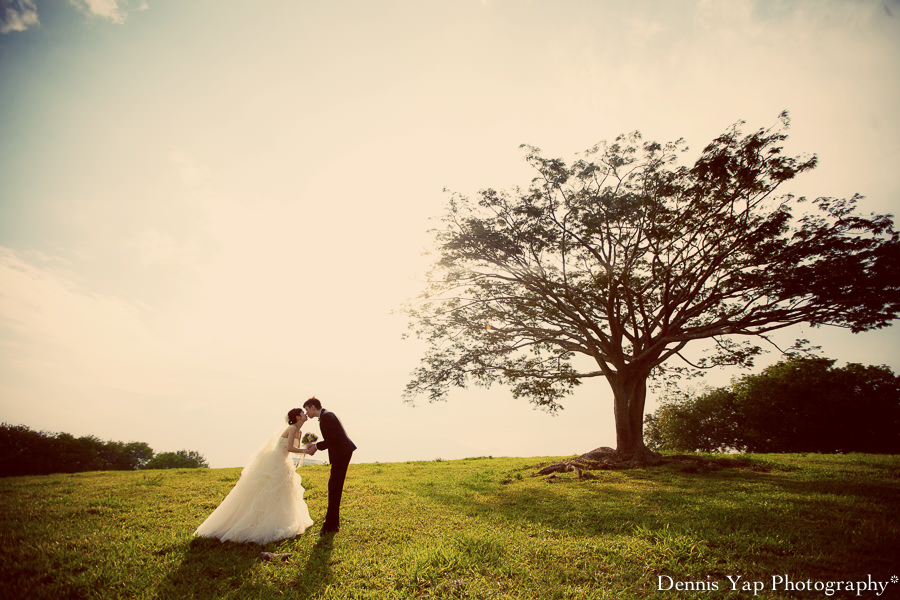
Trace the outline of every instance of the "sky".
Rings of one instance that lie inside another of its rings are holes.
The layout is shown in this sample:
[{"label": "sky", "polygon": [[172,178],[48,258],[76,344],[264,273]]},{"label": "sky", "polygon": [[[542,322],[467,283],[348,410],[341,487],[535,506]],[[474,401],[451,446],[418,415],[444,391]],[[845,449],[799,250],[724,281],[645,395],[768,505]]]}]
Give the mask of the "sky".
[{"label": "sky", "polygon": [[[792,114],[788,152],[817,154],[820,166],[792,183],[791,191],[810,197],[864,195],[861,212],[896,213],[900,204],[900,3],[896,0],[672,0],[668,1],[368,0],[325,2],[269,0],[0,0],[0,420],[38,430],[148,443],[155,451],[198,450],[216,468],[240,466],[303,400],[315,394],[340,417],[358,447],[355,462],[449,459],[478,456],[560,456],[615,445],[612,397],[604,380],[585,382],[553,417],[500,388],[453,390],[446,403],[403,402],[402,393],[423,351],[422,342],[401,339],[408,323],[400,309],[425,286],[431,236],[452,192],[473,196],[480,189],[526,186],[535,174],[524,162],[523,143],[564,159],[631,130],[661,142],[682,138],[697,151],[739,119],[748,131],[775,124],[782,109]],[[900,374],[900,339],[895,328],[855,335],[843,330],[795,328],[783,338],[808,337],[839,363],[885,364]],[[739,372],[721,371],[708,375],[710,385],[724,385]]]}]

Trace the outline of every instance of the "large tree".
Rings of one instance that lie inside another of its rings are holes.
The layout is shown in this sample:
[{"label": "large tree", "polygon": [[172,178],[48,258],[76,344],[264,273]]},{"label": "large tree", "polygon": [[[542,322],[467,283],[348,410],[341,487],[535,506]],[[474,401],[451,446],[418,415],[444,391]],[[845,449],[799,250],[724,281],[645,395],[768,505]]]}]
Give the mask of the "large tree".
[{"label": "large tree", "polygon": [[[431,400],[443,399],[452,386],[500,383],[510,386],[513,394],[555,412],[561,399],[585,378],[605,377],[613,391],[618,455],[642,461],[647,455],[642,432],[648,378],[670,367],[692,340],[714,340],[712,353],[686,364],[698,367],[750,363],[766,333],[800,323],[845,327],[855,332],[888,326],[900,308],[900,240],[889,215],[859,215],[855,208],[859,195],[847,200],[820,198],[804,204],[805,198],[775,193],[783,183],[815,167],[816,158],[787,156],[782,152],[789,119],[783,112],[777,126],[744,135],[739,122],[707,146],[692,166],[679,166],[678,155],[687,148],[682,140],[666,144],[643,141],[638,133],[618,137],[613,144],[601,143],[572,163],[542,157],[539,150],[528,146],[526,159],[538,172],[528,189],[479,191],[477,201],[452,193],[442,227],[435,231],[438,258],[423,296],[407,306],[412,332],[427,342],[426,352],[407,389],[408,399],[425,392]],[[803,215],[791,214],[800,206],[810,207]]]}]

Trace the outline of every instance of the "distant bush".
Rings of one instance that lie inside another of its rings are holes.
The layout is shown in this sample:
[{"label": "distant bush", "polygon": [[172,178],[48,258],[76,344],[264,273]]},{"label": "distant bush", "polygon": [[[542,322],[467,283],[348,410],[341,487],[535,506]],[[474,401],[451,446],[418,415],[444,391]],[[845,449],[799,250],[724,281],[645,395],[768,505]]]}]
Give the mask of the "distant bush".
[{"label": "distant bush", "polygon": [[713,389],[695,397],[666,401],[656,412],[645,419],[645,437],[648,447],[659,450],[696,451],[711,452],[733,450],[752,452],[835,452],[900,453],[900,379],[887,367],[850,364],[842,368],[834,368],[834,360],[823,358],[795,358],[768,367],[761,374],[746,376],[734,381],[730,387]]},{"label": "distant bush", "polygon": [[195,451],[180,450],[176,452],[168,452],[157,454],[143,468],[150,469],[189,468],[206,468],[209,466],[205,458]]},{"label": "distant bush", "polygon": [[178,457],[180,467],[208,467],[204,458],[196,452],[183,450],[176,453],[165,453],[156,456],[151,447],[143,442],[102,441],[93,436],[75,437],[67,433],[53,433],[32,431],[28,426],[2,423],[0,427],[0,476],[34,475],[104,470],[134,470],[144,468],[169,468],[149,466],[157,457],[173,454]]}]

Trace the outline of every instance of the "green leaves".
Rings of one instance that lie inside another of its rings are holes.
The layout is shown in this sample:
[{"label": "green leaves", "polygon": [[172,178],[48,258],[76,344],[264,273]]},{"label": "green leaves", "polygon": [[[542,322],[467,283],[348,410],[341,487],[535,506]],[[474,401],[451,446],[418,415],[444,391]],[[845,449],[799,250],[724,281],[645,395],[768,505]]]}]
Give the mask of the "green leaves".
[{"label": "green leaves", "polygon": [[785,156],[782,146],[790,119],[783,112],[776,126],[743,135],[740,122],[711,142],[692,166],[678,165],[678,156],[686,147],[683,140],[663,144],[645,140],[636,132],[593,147],[572,163],[542,156],[539,149],[526,145],[526,160],[537,172],[528,189],[482,190],[474,200],[454,193],[435,239],[439,257],[423,295],[408,307],[412,330],[429,344],[426,354],[407,391],[410,395],[427,390],[431,399],[440,399],[452,385],[507,383],[517,394],[553,411],[579,380],[595,376],[645,378],[653,371],[660,372],[693,340],[714,339],[716,351],[702,366],[729,364],[749,365],[760,350],[756,344],[737,344],[735,336],[757,336],[798,323],[835,325],[857,331],[886,326],[900,311],[900,244],[890,216],[857,214],[858,195],[848,200],[821,198],[812,203],[812,213],[795,219],[792,209],[805,199],[774,195],[781,184],[816,166],[815,156]]},{"label": "green leaves", "polygon": [[734,449],[752,452],[854,452],[897,453],[900,449],[900,380],[888,368],[850,364],[842,368],[834,368],[834,361],[826,358],[795,356],[765,369],[762,373],[737,379],[729,388],[718,388],[687,399],[668,399],[655,414],[646,418],[648,444],[657,449],[707,452]]}]

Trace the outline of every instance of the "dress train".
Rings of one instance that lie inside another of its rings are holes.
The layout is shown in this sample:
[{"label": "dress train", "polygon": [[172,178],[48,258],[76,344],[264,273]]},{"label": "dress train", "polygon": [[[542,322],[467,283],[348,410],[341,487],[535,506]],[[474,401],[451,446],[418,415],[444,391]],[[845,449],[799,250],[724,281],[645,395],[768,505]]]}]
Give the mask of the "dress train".
[{"label": "dress train", "polygon": [[251,542],[263,544],[301,534],[313,524],[308,508],[303,498],[305,491],[301,484],[302,480],[287,449],[288,439],[278,435],[269,440],[251,459],[242,472],[239,480],[223,501],[195,531],[194,535],[200,537],[214,537],[222,541]]}]

